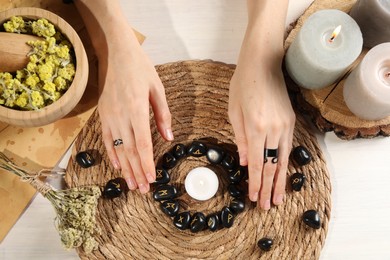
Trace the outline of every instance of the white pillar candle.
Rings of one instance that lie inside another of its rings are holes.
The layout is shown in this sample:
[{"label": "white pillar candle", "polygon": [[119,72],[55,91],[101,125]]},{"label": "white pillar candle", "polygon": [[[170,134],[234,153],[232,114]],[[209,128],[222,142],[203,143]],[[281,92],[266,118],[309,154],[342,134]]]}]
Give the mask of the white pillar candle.
[{"label": "white pillar candle", "polygon": [[[363,41],[361,32],[356,22],[347,14],[338,10],[321,10],[310,16],[303,25],[287,52],[285,61],[287,70],[291,78],[300,86],[310,89],[317,89],[329,86],[339,79],[346,70],[358,57],[362,50]],[[334,33],[336,29],[341,29],[337,35]]]},{"label": "white pillar candle", "polygon": [[362,32],[364,41],[364,46],[369,47],[369,48],[385,42],[390,42],[390,0],[359,0],[352,9],[350,13],[351,17],[355,19],[359,26]]},{"label": "white pillar candle", "polygon": [[360,118],[368,120],[377,120],[382,119],[390,115],[390,43],[383,43],[372,48],[366,55],[356,69],[350,74],[345,82],[343,92],[345,103],[351,111],[353,113]]},{"label": "white pillar candle", "polygon": [[215,173],[211,169],[204,167],[198,167],[191,170],[187,175],[185,181],[185,189],[188,194],[194,199],[203,201],[212,198],[216,193],[218,189],[219,183],[218,178]]}]

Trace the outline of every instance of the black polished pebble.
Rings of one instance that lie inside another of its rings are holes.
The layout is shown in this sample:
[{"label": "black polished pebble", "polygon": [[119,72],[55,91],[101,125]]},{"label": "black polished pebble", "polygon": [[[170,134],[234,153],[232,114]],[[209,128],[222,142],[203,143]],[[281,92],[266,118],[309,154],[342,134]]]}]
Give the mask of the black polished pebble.
[{"label": "black polished pebble", "polygon": [[208,216],[207,216],[206,220],[207,226],[210,231],[215,231],[219,228],[220,224],[220,220],[219,216],[221,216],[218,214],[212,214]]},{"label": "black polished pebble", "polygon": [[195,157],[200,157],[205,155],[207,151],[207,147],[202,143],[195,141],[191,143],[191,144],[188,148],[188,154]]},{"label": "black polished pebble", "polygon": [[221,160],[221,164],[225,169],[229,170],[233,170],[236,167],[237,163],[235,157],[228,153],[224,156],[224,157],[222,161]]},{"label": "black polished pebble", "polygon": [[175,156],[174,156],[170,153],[165,153],[163,156],[162,163],[162,167],[166,169],[171,169],[176,166],[176,165],[178,161]]},{"label": "black polished pebble", "polygon": [[294,173],[290,178],[290,181],[292,189],[295,191],[300,191],[302,187],[304,184],[306,177],[302,173],[296,172],[298,173]]},{"label": "black polished pebble", "polygon": [[95,162],[95,160],[92,156],[91,154],[86,151],[82,151],[82,152],[77,153],[76,157],[76,161],[81,167],[86,168],[93,166]]},{"label": "black polished pebble", "polygon": [[176,187],[175,187],[171,185],[161,185],[157,187],[153,194],[153,198],[157,201],[168,200],[172,199],[176,197],[178,193]]},{"label": "black polished pebble", "polygon": [[176,215],[174,218],[173,222],[175,227],[181,230],[184,230],[188,228],[190,224],[191,220],[191,216],[190,212],[186,211],[187,212],[182,212]]},{"label": "black polished pebble", "polygon": [[103,193],[104,197],[111,199],[115,198],[120,196],[123,191],[125,190],[126,184],[124,179],[122,178],[116,178],[111,180],[109,180],[106,184]]},{"label": "black polished pebble", "polygon": [[176,159],[180,159],[185,157],[187,154],[186,146],[183,144],[175,144],[177,145],[173,146],[170,152]]},{"label": "black polished pebble", "polygon": [[237,214],[243,212],[245,208],[245,201],[241,199],[233,198],[230,203],[229,207],[234,214]]},{"label": "black polished pebble", "polygon": [[245,194],[243,190],[235,184],[230,184],[228,187],[229,194],[233,197],[236,198],[244,197]]},{"label": "black polished pebble", "polygon": [[206,218],[204,214],[200,212],[196,212],[192,217],[190,227],[191,232],[195,233],[204,230],[207,225]]},{"label": "black polished pebble", "polygon": [[221,163],[221,162],[225,155],[225,151],[221,148],[217,147],[210,147],[207,151],[206,156],[209,162],[213,164],[217,164]]},{"label": "black polished pebble", "polygon": [[156,179],[154,183],[157,184],[165,184],[169,183],[170,179],[170,176],[167,170],[164,169],[159,167],[156,167]]},{"label": "black polished pebble", "polygon": [[297,146],[299,147],[295,147],[292,152],[292,157],[295,162],[299,165],[302,166],[308,164],[312,159],[312,157],[310,153],[306,148],[302,146]]},{"label": "black polished pebble", "polygon": [[320,216],[319,215],[317,211],[313,210],[309,210],[305,212],[304,212],[302,216],[302,219],[305,224],[310,227],[315,229],[319,229],[321,226]]},{"label": "black polished pebble", "polygon": [[228,177],[230,183],[236,184],[240,182],[245,177],[246,173],[246,167],[241,166],[234,170],[229,172]]},{"label": "black polished pebble", "polygon": [[230,208],[225,206],[222,210],[221,213],[221,222],[224,227],[229,228],[233,225],[234,221],[234,215]]},{"label": "black polished pebble", "polygon": [[264,237],[266,238],[261,238],[258,242],[257,244],[260,249],[264,251],[270,251],[272,247],[273,243],[273,240],[269,238],[268,238]]},{"label": "black polished pebble", "polygon": [[175,216],[179,212],[180,206],[178,201],[174,200],[166,200],[160,204],[161,210],[166,214],[171,217]]}]

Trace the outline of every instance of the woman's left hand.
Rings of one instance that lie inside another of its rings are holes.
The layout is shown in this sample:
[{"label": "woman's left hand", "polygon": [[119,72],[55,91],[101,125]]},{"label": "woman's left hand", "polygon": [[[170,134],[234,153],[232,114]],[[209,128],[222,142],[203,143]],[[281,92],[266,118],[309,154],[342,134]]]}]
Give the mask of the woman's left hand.
[{"label": "woman's left hand", "polygon": [[[260,207],[266,210],[271,208],[271,201],[276,205],[282,204],[285,191],[289,154],[292,146],[292,140],[295,122],[295,115],[289,99],[281,69],[281,60],[276,58],[272,59],[257,59],[249,52],[245,53],[245,48],[241,53],[235,72],[231,80],[229,98],[229,117],[234,130],[237,145],[240,159],[240,165],[248,165],[249,175],[249,199],[257,203]],[[265,149],[277,149],[277,163],[272,157],[264,158]]]}]

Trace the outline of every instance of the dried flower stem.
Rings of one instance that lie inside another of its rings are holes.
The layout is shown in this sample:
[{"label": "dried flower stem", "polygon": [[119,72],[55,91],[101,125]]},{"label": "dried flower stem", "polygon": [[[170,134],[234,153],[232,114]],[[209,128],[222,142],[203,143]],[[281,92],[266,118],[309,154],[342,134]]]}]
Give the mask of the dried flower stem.
[{"label": "dried flower stem", "polygon": [[68,249],[83,246],[84,251],[88,253],[96,249],[98,245],[93,236],[101,232],[96,224],[96,211],[99,198],[101,194],[100,188],[96,186],[67,189],[68,190],[55,190],[49,185],[39,180],[42,171],[37,173],[30,173],[23,169],[17,166],[8,158],[4,154],[0,152],[0,167],[19,176],[24,181],[29,183],[46,198],[51,202],[56,212],[56,225],[64,247]]}]

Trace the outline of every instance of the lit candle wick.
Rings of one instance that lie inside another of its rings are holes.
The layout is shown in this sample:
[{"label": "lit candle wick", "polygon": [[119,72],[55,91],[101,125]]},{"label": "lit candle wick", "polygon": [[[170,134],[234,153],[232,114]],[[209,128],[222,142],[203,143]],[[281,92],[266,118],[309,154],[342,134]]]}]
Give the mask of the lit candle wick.
[{"label": "lit candle wick", "polygon": [[332,34],[330,39],[329,40],[330,43],[334,43],[333,42],[339,34],[341,30],[341,25],[338,25],[340,26],[336,27]]}]

